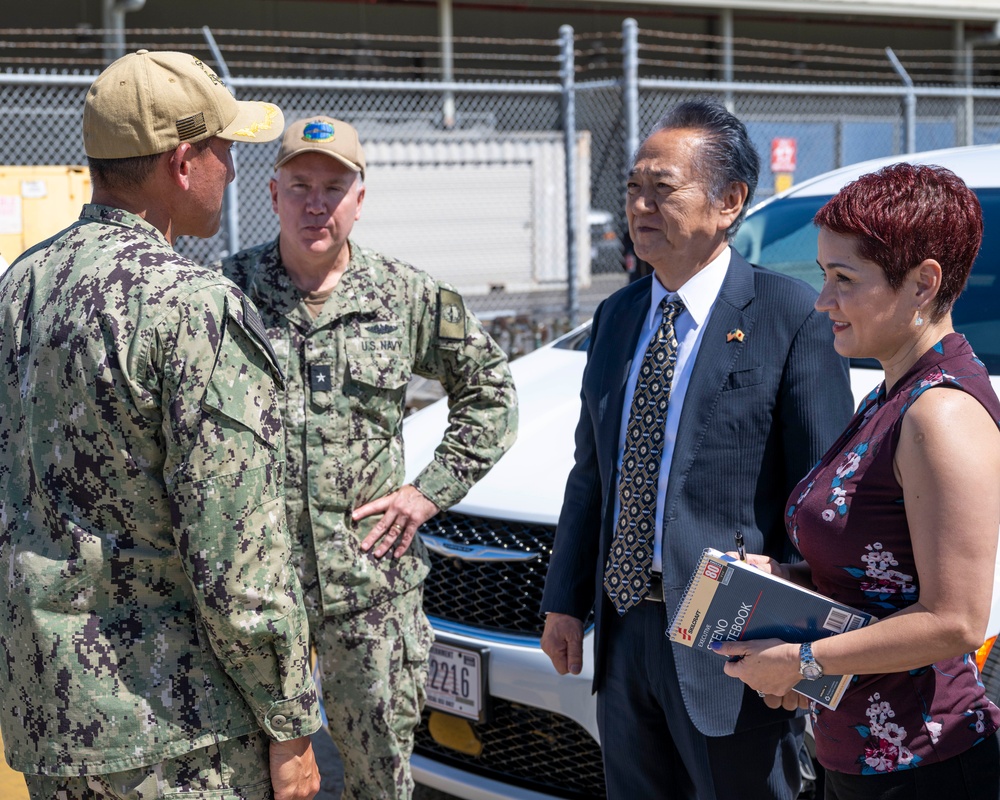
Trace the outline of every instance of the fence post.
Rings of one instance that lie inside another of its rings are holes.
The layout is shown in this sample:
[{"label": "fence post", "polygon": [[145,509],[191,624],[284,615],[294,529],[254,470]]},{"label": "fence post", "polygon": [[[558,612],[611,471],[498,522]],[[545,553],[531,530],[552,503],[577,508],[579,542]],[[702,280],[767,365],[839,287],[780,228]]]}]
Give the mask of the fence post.
[{"label": "fence post", "polygon": [[974,48],[972,42],[966,42],[964,49],[965,70],[964,83],[965,88],[964,107],[964,145],[975,145],[975,105],[973,93],[974,81]]},{"label": "fence post", "polygon": [[[453,46],[453,17],[451,0],[438,0],[439,32],[441,43],[441,80],[445,83],[450,83],[454,80],[453,63],[454,59]],[[454,93],[449,89],[442,94],[442,127],[449,130],[455,127],[456,118]]]},{"label": "fence post", "polygon": [[571,25],[561,25],[560,30],[561,58],[562,110],[566,172],[567,258],[567,314],[570,328],[577,326],[579,310],[578,281],[578,239],[576,204],[577,183],[576,144],[575,75],[574,31]]},{"label": "fence post", "polygon": [[916,153],[916,97],[913,81],[895,54],[891,47],[886,47],[885,51],[889,60],[906,87],[906,92],[904,101],[905,113],[906,153]]},{"label": "fence post", "polygon": [[638,27],[635,19],[627,18],[622,23],[623,85],[623,113],[625,124],[624,161],[626,175],[630,168],[632,159],[639,145],[638,52]]},{"label": "fence post", "polygon": [[720,11],[723,45],[723,80],[727,87],[724,93],[724,104],[729,113],[735,113],[734,96],[731,87],[734,80],[734,49],[733,45],[734,31],[734,18],[732,9],[727,8]]},{"label": "fence post", "polygon": [[102,24],[104,29],[104,54],[105,66],[126,54],[125,25],[125,14],[141,10],[145,4],[145,0],[104,0],[102,12]]},{"label": "fence post", "polygon": [[[226,186],[224,194],[223,215],[225,222],[226,235],[228,251],[225,255],[232,255],[238,252],[240,248],[239,215],[239,203],[237,187],[238,172],[236,168],[237,152],[234,147],[231,153],[234,167],[234,179]],[[227,64],[214,38],[209,26],[203,26],[202,31],[208,45],[219,67],[219,72],[224,82],[229,84],[231,77]]]}]

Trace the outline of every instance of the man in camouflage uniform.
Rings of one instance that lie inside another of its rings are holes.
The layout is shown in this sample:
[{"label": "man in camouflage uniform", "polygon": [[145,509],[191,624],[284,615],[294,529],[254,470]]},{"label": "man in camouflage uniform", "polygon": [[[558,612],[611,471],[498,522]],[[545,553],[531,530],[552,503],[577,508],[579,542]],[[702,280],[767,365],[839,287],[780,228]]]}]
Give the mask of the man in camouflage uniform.
[{"label": "man in camouflage uniform", "polygon": [[[310,614],[310,631],[322,664],[326,714],[345,765],[345,798],[407,798],[412,791],[409,760],[424,698],[424,679],[432,633],[421,608],[423,580],[429,569],[428,554],[416,531],[429,517],[459,501],[514,441],[517,415],[513,384],[503,352],[465,308],[460,294],[411,266],[358,246],[348,238],[364,202],[364,154],[355,129],[342,121],[321,117],[297,121],[285,131],[270,185],[272,204],[280,220],[279,238],[226,259],[222,269],[257,303],[286,379],[284,416],[288,442],[287,513],[290,528],[297,533],[298,567]],[[450,425],[431,462],[410,485],[401,486],[404,470],[401,431],[407,381],[415,374],[440,380],[450,398]]]},{"label": "man in camouflage uniform", "polygon": [[232,141],[269,141],[280,135],[284,117],[273,104],[236,101],[210,68],[187,54],[137,52],[113,63],[89,88],[84,111],[84,141],[95,193],[77,223],[22,255],[0,279],[0,522],[0,715],[7,760],[25,775],[33,799],[109,798],[143,800],[183,791],[186,798],[312,799],[320,784],[308,736],[320,727],[318,698],[309,673],[306,618],[282,513],[284,447],[278,399],[283,379],[253,306],[230,281],[177,255],[171,246],[179,235],[212,236],[219,226],[223,189],[233,177]]}]

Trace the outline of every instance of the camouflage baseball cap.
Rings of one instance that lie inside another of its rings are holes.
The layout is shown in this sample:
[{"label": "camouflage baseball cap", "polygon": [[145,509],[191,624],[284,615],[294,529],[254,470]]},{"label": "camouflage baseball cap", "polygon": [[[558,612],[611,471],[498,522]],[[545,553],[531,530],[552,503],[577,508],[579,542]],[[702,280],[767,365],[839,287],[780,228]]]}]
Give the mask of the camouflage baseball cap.
[{"label": "camouflage baseball cap", "polygon": [[328,155],[364,177],[365,167],[365,157],[356,129],[348,123],[327,117],[318,116],[299,120],[290,124],[284,134],[274,167],[278,169],[296,156],[308,152],[315,152]]},{"label": "camouflage baseball cap", "polygon": [[180,52],[139,50],[115,61],[100,74],[90,87],[85,102],[83,121],[84,152],[90,157],[112,159],[158,154],[172,150],[183,142],[196,142],[214,136],[238,142],[268,142],[278,138],[283,129],[284,118],[279,108],[273,104],[255,101],[237,101],[215,72],[195,56]]}]

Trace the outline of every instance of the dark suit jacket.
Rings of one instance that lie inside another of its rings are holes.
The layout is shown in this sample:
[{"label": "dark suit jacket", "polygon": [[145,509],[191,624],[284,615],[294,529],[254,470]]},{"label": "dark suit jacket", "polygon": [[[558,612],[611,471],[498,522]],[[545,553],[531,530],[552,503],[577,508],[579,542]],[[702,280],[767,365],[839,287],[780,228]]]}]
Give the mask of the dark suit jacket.
[{"label": "dark suit jacket", "polygon": [[[834,352],[831,323],[814,309],[815,292],[803,282],[750,265],[735,251],[701,342],[682,410],[666,494],[663,536],[663,580],[669,621],[703,548],[734,550],[734,531],[742,531],[748,552],[764,553],[785,561],[796,556],[783,526],[784,506],[791,490],[833,442],[853,413],[847,362]],[[544,592],[542,611],[566,613],[584,620],[593,606],[596,618],[595,690],[600,690],[606,645],[603,627],[616,613],[602,588],[604,568],[613,535],[618,445],[626,384],[637,339],[650,302],[650,277],[624,288],[604,301],[595,314],[581,394],[582,410],[576,433],[575,465],[569,476]],[[717,737],[777,719],[754,695],[743,710],[744,684],[723,674],[723,660],[674,644],[678,678],[692,722],[703,733]],[[734,328],[744,331],[743,342],[726,337]]]}]

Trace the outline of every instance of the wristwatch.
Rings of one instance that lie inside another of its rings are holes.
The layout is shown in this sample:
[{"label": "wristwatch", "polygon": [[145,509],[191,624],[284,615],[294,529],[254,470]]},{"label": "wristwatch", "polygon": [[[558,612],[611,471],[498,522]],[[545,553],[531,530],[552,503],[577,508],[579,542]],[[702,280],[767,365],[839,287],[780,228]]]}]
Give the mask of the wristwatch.
[{"label": "wristwatch", "polygon": [[801,643],[799,652],[800,660],[800,673],[806,680],[813,681],[818,679],[824,675],[823,668],[816,660],[812,652],[812,647],[811,643]]}]

